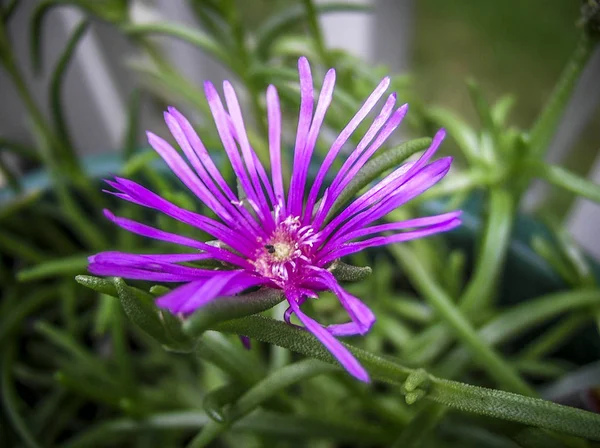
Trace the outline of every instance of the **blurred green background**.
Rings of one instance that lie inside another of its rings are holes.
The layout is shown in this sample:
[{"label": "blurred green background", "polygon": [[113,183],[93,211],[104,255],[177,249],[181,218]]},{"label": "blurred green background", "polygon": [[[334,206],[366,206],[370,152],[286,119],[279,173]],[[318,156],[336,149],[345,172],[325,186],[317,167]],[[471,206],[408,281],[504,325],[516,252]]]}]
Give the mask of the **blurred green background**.
[{"label": "blurred green background", "polygon": [[[445,1],[439,0],[416,0],[415,5],[415,33],[411,71],[414,76],[415,86],[426,104],[439,104],[456,111],[473,123],[476,117],[464,81],[470,77],[475,78],[492,101],[505,94],[514,94],[518,100],[511,116],[511,122],[521,128],[529,127],[546,100],[576,45],[579,31],[577,24],[579,19],[581,2],[573,0],[514,0],[492,1],[466,0]],[[596,113],[595,117],[564,160],[564,166],[584,174],[596,157],[600,135],[600,114]]]}]

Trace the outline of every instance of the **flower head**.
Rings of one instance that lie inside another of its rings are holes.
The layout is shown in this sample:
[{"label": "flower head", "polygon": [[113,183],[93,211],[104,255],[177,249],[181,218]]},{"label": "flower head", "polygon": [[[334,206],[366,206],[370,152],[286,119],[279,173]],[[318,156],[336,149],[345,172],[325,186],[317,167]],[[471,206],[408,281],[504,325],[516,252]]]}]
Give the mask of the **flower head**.
[{"label": "flower head", "polygon": [[[156,210],[207,233],[220,243],[215,244],[168,232],[106,212],[106,216],[117,225],[136,234],[194,249],[192,253],[146,255],[106,252],[90,257],[89,270],[94,274],[182,284],[157,300],[158,306],[177,314],[186,315],[218,297],[234,295],[257,285],[281,289],[290,305],[284,317],[288,324],[293,313],[309,331],[313,333],[351,374],[366,382],[369,378],[367,372],[335,337],[363,334],[369,331],[376,318],[365,304],[342,288],[329,269],[336,260],[367,248],[405,241],[449,230],[460,224],[459,212],[382,224],[376,223],[387,214],[431,187],[447,173],[451,162],[450,157],[429,161],[445,136],[443,129],[437,133],[429,149],[416,161],[403,164],[349,204],[336,215],[330,216],[337,198],[365,164],[399,125],[407,110],[406,104],[395,110],[396,96],[391,94],[365,134],[344,162],[331,183],[325,189],[324,180],[334,161],[355,130],[382,97],[389,85],[389,78],[384,78],[332,144],[311,185],[307,185],[309,167],[320,129],[333,96],[335,70],[327,71],[315,108],[313,83],[308,61],[302,57],[299,61],[301,101],[291,177],[287,194],[283,181],[281,151],[281,115],[278,95],[274,86],[269,86],[266,94],[269,132],[270,177],[249,142],[237,97],[230,83],[224,82],[225,106],[211,82],[205,83],[205,92],[223,146],[245,197],[239,198],[227,183],[187,119],[173,107],[165,113],[166,124],[183,152],[184,157],[160,137],[148,132],[149,143],[158,152],[174,173],[199,200],[214,212],[218,220],[179,207],[133,181],[117,177],[107,183],[116,190],[111,193],[130,202]],[[349,315],[350,322],[324,327],[301,311],[301,304],[325,290],[333,291]],[[182,264],[211,258],[226,264],[229,269],[213,270]]]}]

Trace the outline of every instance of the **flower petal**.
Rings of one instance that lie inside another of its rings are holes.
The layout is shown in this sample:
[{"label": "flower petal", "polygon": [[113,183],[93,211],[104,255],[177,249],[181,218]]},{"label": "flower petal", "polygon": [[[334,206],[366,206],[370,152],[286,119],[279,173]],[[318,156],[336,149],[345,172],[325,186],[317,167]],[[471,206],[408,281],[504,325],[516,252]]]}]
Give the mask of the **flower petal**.
[{"label": "flower petal", "polygon": [[280,104],[276,88],[270,84],[267,90],[267,109],[268,117],[269,139],[271,170],[271,174],[275,196],[278,205],[285,211],[285,195],[283,183],[283,178],[281,160],[281,113]]},{"label": "flower petal", "polygon": [[215,299],[219,297],[234,295],[250,287],[261,283],[263,280],[257,277],[252,276],[240,270],[234,271],[214,271],[214,273],[209,279],[189,283],[178,288],[157,299],[156,303],[159,307],[167,309],[174,314],[189,314]]},{"label": "flower petal", "polygon": [[153,239],[190,247],[204,251],[211,254],[213,258],[233,264],[246,268],[251,267],[250,263],[246,260],[231,252],[187,237],[163,231],[147,225],[125,218],[116,216],[108,210],[104,210],[104,213],[107,218],[120,227],[133,233]]},{"label": "flower petal", "polygon": [[304,163],[303,158],[304,158],[308,135],[313,115],[313,103],[314,105],[312,75],[308,61],[305,57],[301,57],[298,62],[299,78],[300,84],[301,100],[296,140],[294,151],[294,157],[292,175],[289,188],[288,207],[289,213],[296,216],[300,215],[304,191],[297,188],[299,182],[300,168]]},{"label": "flower petal", "polygon": [[320,190],[327,173],[341,149],[364,119],[383,95],[389,86],[390,82],[390,78],[386,76],[379,84],[367,99],[359,110],[341,132],[331,146],[318,172],[308,197],[307,204],[315,204],[317,196]]},{"label": "flower petal", "polygon": [[354,323],[356,323],[360,334],[365,334],[370,330],[376,319],[372,311],[361,301],[356,297],[349,293],[341,287],[333,275],[328,270],[319,270],[318,274],[328,288],[336,295]]},{"label": "flower petal", "polygon": [[296,294],[286,294],[289,303],[292,309],[298,318],[306,328],[309,331],[322,343],[339,362],[349,373],[358,379],[365,382],[370,382],[369,374],[366,371],[343,344],[338,341],[324,328],[318,323],[301,311],[297,301]]},{"label": "flower petal", "polygon": [[334,260],[363,250],[369,247],[388,245],[420,238],[431,235],[448,231],[460,225],[462,220],[455,218],[445,222],[417,230],[386,236],[380,236],[358,242],[350,243],[337,248],[323,256],[320,260],[320,264],[326,264]]}]

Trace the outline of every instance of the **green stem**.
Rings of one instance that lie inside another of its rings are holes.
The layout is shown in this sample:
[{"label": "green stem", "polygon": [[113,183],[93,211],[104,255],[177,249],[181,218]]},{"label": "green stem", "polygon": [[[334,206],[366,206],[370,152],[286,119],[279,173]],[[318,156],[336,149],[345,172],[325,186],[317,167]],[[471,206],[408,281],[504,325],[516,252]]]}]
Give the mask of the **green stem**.
[{"label": "green stem", "polygon": [[[557,431],[594,440],[600,440],[600,415],[538,399],[503,391],[483,388],[441,379],[425,373],[426,377],[419,388],[425,399],[459,410]],[[216,324],[213,330],[247,336],[257,340],[277,345],[335,365],[339,365],[333,357],[313,335],[302,329],[290,326],[285,323],[260,316],[251,316],[244,318]],[[384,358],[364,350],[347,345],[349,349],[369,372],[373,378],[381,380],[390,384],[401,385],[416,371],[401,365],[389,357]]]},{"label": "green stem", "polygon": [[498,279],[503,266],[509,243],[515,209],[513,199],[507,191],[499,189],[492,189],[489,194],[489,209],[480,250],[476,262],[473,274],[460,301],[460,307],[462,311],[469,313],[476,310],[487,309],[491,304]]},{"label": "green stem", "polygon": [[596,46],[598,40],[590,36],[586,32],[582,32],[580,40],[570,60],[564,70],[550,97],[536,121],[530,133],[530,155],[539,159],[543,157],[554,135],[565,108],[570,98],[580,76]]},{"label": "green stem", "polygon": [[405,246],[398,245],[391,248],[393,254],[400,263],[413,284],[422,294],[439,315],[453,330],[458,338],[469,350],[482,368],[501,385],[524,395],[535,395],[535,391],[525,382],[521,378],[511,366],[505,362],[503,358],[481,339],[474,328],[434,279],[427,271],[416,256]]}]

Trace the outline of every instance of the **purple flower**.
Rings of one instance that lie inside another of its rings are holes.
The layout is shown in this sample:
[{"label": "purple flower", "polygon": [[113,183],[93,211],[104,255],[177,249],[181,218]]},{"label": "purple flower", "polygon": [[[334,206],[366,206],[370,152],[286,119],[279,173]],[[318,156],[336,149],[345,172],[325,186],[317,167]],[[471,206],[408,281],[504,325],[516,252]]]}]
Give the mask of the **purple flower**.
[{"label": "purple flower", "polygon": [[[459,212],[384,224],[376,224],[387,214],[425,191],[441,179],[449,170],[451,157],[429,161],[446,135],[442,129],[436,134],[430,147],[418,160],[400,166],[330,219],[328,215],[336,199],[364,165],[399,125],[407,110],[407,104],[395,109],[396,95],[391,94],[359,143],[345,160],[334,179],[319,198],[325,178],[335,159],[352,134],[384,94],[390,83],[389,78],[384,78],[332,144],[312,184],[307,186],[307,175],[321,125],[333,96],[336,72],[332,69],[327,72],[315,109],[313,83],[308,61],[303,57],[299,61],[301,101],[290,185],[286,196],[282,172],[281,149],[281,112],[276,88],[271,85],[266,92],[271,172],[270,178],[249,142],[237,97],[230,83],[224,81],[225,108],[213,84],[205,82],[206,96],[225,150],[237,178],[246,196],[243,203],[226,182],[188,120],[173,107],[164,116],[171,133],[183,151],[184,157],[162,138],[148,132],[149,142],[176,175],[219,219],[214,219],[179,207],[133,181],[117,177],[107,183],[116,190],[112,194],[130,202],[159,211],[177,220],[206,232],[220,243],[215,244],[168,232],[106,212],[106,216],[117,225],[136,234],[194,249],[192,253],[142,255],[117,252],[104,252],[91,257],[89,269],[93,274],[182,284],[157,300],[158,306],[176,314],[187,315],[210,301],[261,285],[282,290],[290,306],[283,317],[289,323],[291,314],[295,314],[305,327],[318,338],[348,372],[363,381],[370,381],[367,372],[335,337],[368,333],[376,318],[365,304],[342,288],[329,269],[336,260],[367,248],[402,242],[449,230],[460,224]],[[324,327],[301,311],[301,305],[309,298],[317,298],[319,291],[333,291],[350,317],[350,322]],[[229,268],[221,270],[207,269],[180,264],[206,259],[219,260]]]}]

